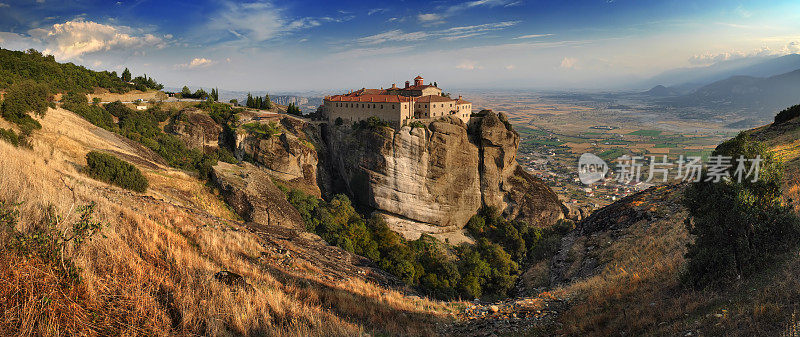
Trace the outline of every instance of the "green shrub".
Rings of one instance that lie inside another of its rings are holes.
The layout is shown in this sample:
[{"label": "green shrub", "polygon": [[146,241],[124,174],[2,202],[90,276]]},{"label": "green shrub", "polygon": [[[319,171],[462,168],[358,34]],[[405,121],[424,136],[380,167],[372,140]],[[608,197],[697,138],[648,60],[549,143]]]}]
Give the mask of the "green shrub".
[{"label": "green shrub", "polygon": [[39,116],[44,116],[49,105],[49,92],[46,86],[32,81],[22,81],[10,86],[0,107],[3,118],[18,125],[24,134],[28,134],[34,130],[41,129],[40,123],[31,117],[28,113],[33,113]]},{"label": "green shrub", "polygon": [[425,129],[427,128],[425,124],[419,121],[414,121],[409,124],[413,131],[414,128],[421,128]]},{"label": "green shrub", "polygon": [[117,158],[109,154],[93,151],[86,154],[87,164],[85,171],[91,177],[120,187],[138,192],[145,192],[148,186],[148,182],[139,169],[133,165]]},{"label": "green shrub", "polygon": [[25,142],[24,136],[19,136],[14,130],[8,129],[0,128],[0,139],[2,139],[16,147],[24,144]]},{"label": "green shrub", "polygon": [[[769,150],[761,143],[752,140],[743,132],[735,138],[719,145],[712,155],[752,158],[759,156],[763,159],[758,180],[754,182],[749,178],[740,182],[736,179],[724,179],[719,182],[697,182],[690,185],[685,191],[684,202],[690,215],[686,222],[689,232],[696,239],[689,246],[686,254],[687,268],[684,279],[689,285],[700,288],[708,286],[722,286],[756,273],[778,256],[796,247],[800,236],[800,222],[789,206],[785,204],[781,194],[782,178],[782,169]],[[704,172],[704,181],[708,172]],[[732,178],[734,172],[728,172]]]},{"label": "green shrub", "polygon": [[92,124],[107,130],[113,130],[115,126],[112,116],[107,110],[97,105],[89,105],[87,96],[84,94],[72,91],[67,93],[62,100],[62,105],[64,108],[73,112],[84,118]]}]

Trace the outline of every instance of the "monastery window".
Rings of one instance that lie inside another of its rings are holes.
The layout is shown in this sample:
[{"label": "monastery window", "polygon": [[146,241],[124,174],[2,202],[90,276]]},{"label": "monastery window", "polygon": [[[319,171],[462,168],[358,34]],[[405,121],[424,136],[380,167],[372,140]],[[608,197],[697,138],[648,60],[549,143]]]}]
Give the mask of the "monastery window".
[{"label": "monastery window", "polygon": [[392,109],[395,109],[395,105],[392,105]]}]

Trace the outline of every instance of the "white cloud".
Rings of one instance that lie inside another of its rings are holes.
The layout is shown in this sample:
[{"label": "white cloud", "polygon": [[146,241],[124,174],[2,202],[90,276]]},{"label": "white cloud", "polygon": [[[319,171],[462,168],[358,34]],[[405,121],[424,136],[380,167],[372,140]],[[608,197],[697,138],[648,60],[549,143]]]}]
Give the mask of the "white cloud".
[{"label": "white cloud", "polygon": [[407,33],[397,29],[378,34],[368,36],[357,39],[356,42],[362,44],[378,44],[386,42],[400,42],[417,41],[428,38],[439,38],[447,40],[456,40],[481,35],[489,32],[504,29],[516,25],[520,21],[507,21],[501,22],[469,26],[454,27],[447,29],[437,31],[425,32],[420,31]]},{"label": "white cloud", "polygon": [[456,66],[457,69],[468,70],[476,70],[483,69],[483,67],[476,62],[471,60],[465,60]]},{"label": "white cloud", "polygon": [[406,52],[411,50],[414,48],[411,46],[400,46],[396,47],[389,47],[367,48],[356,48],[333,54],[332,57],[338,60],[344,59],[351,60],[355,58],[377,56],[395,54]]},{"label": "white cloud", "polygon": [[283,18],[280,10],[268,2],[240,3],[229,1],[223,2],[223,10],[216,14],[210,21],[208,25],[208,29],[228,32],[240,39],[248,39],[258,41],[263,41],[271,38],[284,29],[288,25]]},{"label": "white cloud", "polygon": [[[350,15],[339,17],[320,17],[316,18],[310,17],[291,18],[287,17],[284,10],[275,6],[271,2],[263,0],[245,3],[227,0],[222,2],[222,10],[214,14],[203,31],[203,38],[207,38],[209,30],[221,33],[227,32],[237,39],[262,42],[286,33],[320,26],[324,23],[333,22],[343,22],[351,20],[356,16]],[[339,14],[346,14],[350,12],[339,11]]]},{"label": "white cloud", "polygon": [[9,7],[11,6],[9,4],[0,2],[0,8]]},{"label": "white cloud", "polygon": [[724,61],[752,57],[760,57],[793,53],[791,50],[792,47],[790,43],[779,52],[776,52],[766,46],[749,51],[742,51],[736,50],[714,53],[708,52],[694,55],[689,58],[689,62],[694,65],[708,65]]},{"label": "white cloud", "polygon": [[528,39],[532,38],[547,37],[555,35],[553,34],[532,34],[530,35],[525,35],[514,38],[517,39]]},{"label": "white cloud", "polygon": [[789,42],[782,50],[782,53],[787,54],[791,54],[800,53],[800,43],[796,41],[791,41],[793,42]]},{"label": "white cloud", "polygon": [[564,57],[561,62],[560,64],[560,68],[567,69],[578,69],[578,60],[575,58],[568,57]]},{"label": "white cloud", "polygon": [[388,11],[388,9],[384,8],[377,8],[369,10],[367,14],[370,16],[374,14],[382,13]]},{"label": "white cloud", "polygon": [[513,70],[517,67],[515,65],[511,64],[512,65],[508,65],[504,67],[507,70]]},{"label": "white cloud", "polygon": [[176,65],[176,68],[187,68],[189,69],[204,68],[208,67],[215,63],[215,62],[209,59],[203,58],[193,58],[189,63]]},{"label": "white cloud", "polygon": [[146,34],[138,36],[132,34],[129,28],[102,24],[90,21],[74,20],[59,24],[55,24],[51,27],[34,29],[29,32],[30,36],[41,41],[44,45],[44,53],[53,55],[61,59],[76,59],[85,54],[121,49],[126,50],[135,50],[139,48],[163,48],[166,44],[165,40],[150,34]]},{"label": "white cloud", "polygon": [[356,42],[363,44],[377,44],[385,42],[410,41],[415,41],[423,39],[429,36],[427,33],[421,32],[404,33],[402,30],[397,29],[373,35],[372,35],[357,39]]},{"label": "white cloud", "polygon": [[419,14],[417,17],[418,20],[424,24],[438,24],[443,23],[443,18],[441,15],[432,13],[426,13],[422,14]]}]

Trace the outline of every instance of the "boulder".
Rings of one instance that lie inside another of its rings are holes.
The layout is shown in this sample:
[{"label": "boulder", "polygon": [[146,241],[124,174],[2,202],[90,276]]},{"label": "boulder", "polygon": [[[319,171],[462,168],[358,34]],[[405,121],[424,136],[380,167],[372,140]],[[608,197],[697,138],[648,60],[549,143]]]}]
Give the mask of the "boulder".
[{"label": "boulder", "polygon": [[262,224],[297,229],[305,229],[304,220],[297,211],[286,199],[283,193],[272,181],[270,176],[258,167],[248,163],[237,165],[221,162],[212,168],[211,179],[218,187],[225,200],[237,214],[247,221]]}]

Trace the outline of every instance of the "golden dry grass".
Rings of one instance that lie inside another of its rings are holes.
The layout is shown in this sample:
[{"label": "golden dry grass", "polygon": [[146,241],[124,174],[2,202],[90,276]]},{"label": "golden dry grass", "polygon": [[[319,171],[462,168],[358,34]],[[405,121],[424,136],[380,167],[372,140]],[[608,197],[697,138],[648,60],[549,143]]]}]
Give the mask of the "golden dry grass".
[{"label": "golden dry grass", "polygon": [[[590,275],[558,288],[568,294],[571,306],[559,319],[563,326],[560,332],[569,335],[592,336],[625,335],[684,335],[688,332],[703,335],[763,336],[774,335],[783,329],[800,302],[800,283],[795,276],[800,270],[800,255],[796,252],[778,260],[759,274],[725,289],[693,290],[683,285],[680,279],[685,263],[684,255],[690,238],[683,222],[687,214],[682,208],[674,209],[666,201],[676,202],[681,190],[676,190],[663,197],[646,194],[638,200],[628,200],[629,204],[657,215],[656,219],[627,223],[624,217],[610,220],[609,226],[615,223],[614,230],[601,231],[584,237],[573,245],[575,252],[571,260],[578,265],[589,259],[595,259],[600,267]],[[581,267],[573,266],[575,273]]]},{"label": "golden dry grass", "polygon": [[[447,308],[441,303],[405,296],[397,291],[383,288],[359,279],[339,280],[309,272],[315,266],[293,269],[304,262],[296,261],[288,268],[271,259],[265,242],[238,223],[228,209],[199,181],[185,173],[168,168],[127,142],[96,128],[69,112],[51,109],[42,121],[44,128],[33,136],[33,150],[24,150],[0,141],[0,200],[21,203],[22,229],[45,218],[44,209],[51,207],[68,221],[75,206],[92,202],[97,204],[97,218],[107,225],[101,236],[76,250],[69,250],[68,255],[81,269],[82,284],[75,286],[77,303],[96,312],[106,330],[73,328],[66,323],[39,330],[26,328],[39,314],[16,320],[4,315],[5,331],[25,335],[50,334],[45,331],[69,331],[89,335],[110,331],[115,335],[208,335],[343,336],[379,332],[402,335],[432,335],[434,323],[448,319]],[[138,165],[151,181],[152,188],[144,195],[128,192],[88,178],[80,173],[86,151],[97,149],[114,153]],[[234,289],[213,280],[213,275],[220,270],[228,270],[243,276],[254,288],[253,292]],[[0,280],[0,288],[18,282],[23,277],[13,274]],[[14,258],[15,264],[31,262]],[[23,304],[32,305],[31,299]]]}]

